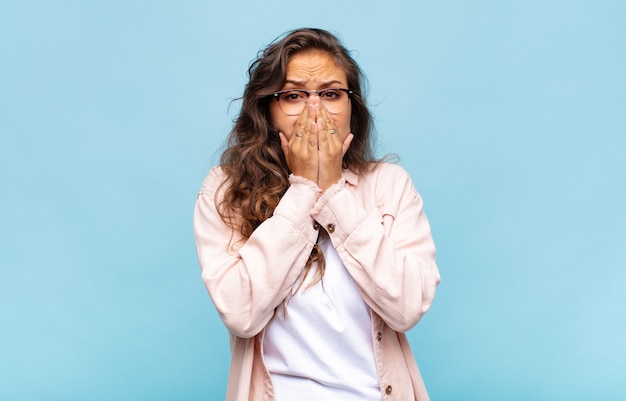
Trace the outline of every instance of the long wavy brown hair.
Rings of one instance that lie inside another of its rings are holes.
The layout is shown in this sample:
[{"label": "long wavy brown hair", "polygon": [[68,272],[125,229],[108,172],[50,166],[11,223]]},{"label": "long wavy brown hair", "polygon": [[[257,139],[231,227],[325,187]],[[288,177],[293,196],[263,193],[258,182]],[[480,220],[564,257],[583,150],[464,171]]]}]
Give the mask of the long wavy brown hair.
[{"label": "long wavy brown hair", "polygon": [[[333,56],[335,62],[345,70],[349,88],[355,92],[351,98],[352,110],[350,126],[354,137],[343,159],[343,167],[358,173],[371,169],[372,162],[376,162],[372,149],[373,121],[365,102],[365,79],[362,71],[338,38],[325,30],[307,28],[294,30],[280,37],[259,53],[248,69],[249,80],[243,93],[241,110],[228,137],[227,146],[221,157],[221,166],[227,178],[218,191],[221,199],[217,205],[221,217],[226,224],[241,235],[241,240],[245,241],[260,224],[270,217],[289,185],[289,170],[281,148],[279,135],[272,125],[269,108],[272,94],[282,89],[286,79],[287,64],[294,54],[308,50],[322,50]],[[315,245],[306,264],[303,282],[313,262],[319,263],[314,283],[320,280],[324,270],[324,259],[320,248]]]}]

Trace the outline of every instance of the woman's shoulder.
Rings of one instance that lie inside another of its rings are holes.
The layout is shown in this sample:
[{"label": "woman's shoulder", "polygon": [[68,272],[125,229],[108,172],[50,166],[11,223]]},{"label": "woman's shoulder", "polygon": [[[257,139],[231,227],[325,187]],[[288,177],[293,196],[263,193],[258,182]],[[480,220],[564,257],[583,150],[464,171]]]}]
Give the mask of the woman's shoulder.
[{"label": "woman's shoulder", "polygon": [[214,194],[219,187],[227,180],[227,176],[222,167],[218,165],[211,168],[205,177],[202,183],[199,194],[203,195],[210,194]]},{"label": "woman's shoulder", "polygon": [[411,177],[405,168],[398,164],[390,162],[384,162],[373,163],[368,171],[359,174],[356,181],[355,190],[361,191],[375,193],[380,197],[394,198],[401,197],[416,193],[417,191]]},{"label": "woman's shoulder", "polygon": [[379,182],[401,182],[412,181],[407,171],[403,167],[396,163],[382,161],[380,162],[370,164],[369,168],[366,172],[359,174],[359,180],[364,180],[368,181],[371,180]]}]

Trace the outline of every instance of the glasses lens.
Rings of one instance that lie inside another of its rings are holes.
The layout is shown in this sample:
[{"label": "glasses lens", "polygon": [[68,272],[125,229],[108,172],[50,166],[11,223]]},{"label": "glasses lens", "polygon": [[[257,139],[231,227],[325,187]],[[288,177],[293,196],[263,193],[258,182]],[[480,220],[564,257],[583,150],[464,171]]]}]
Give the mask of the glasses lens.
[{"label": "glasses lens", "polygon": [[[309,96],[309,92],[301,90],[291,90],[289,91],[281,92],[278,96],[279,106],[284,113],[291,116],[299,115],[303,111]],[[317,92],[321,102],[330,113],[337,114],[341,113],[346,110],[349,102],[349,95],[345,89],[328,88]]]},{"label": "glasses lens", "polygon": [[334,89],[330,88],[318,92],[322,103],[330,113],[337,114],[341,113],[347,109],[349,98],[348,94],[344,90],[338,89]]},{"label": "glasses lens", "polygon": [[280,108],[285,114],[290,115],[296,115],[300,114],[303,110],[307,100],[307,96],[304,92],[293,90],[295,91],[290,91],[281,93],[278,99]]}]

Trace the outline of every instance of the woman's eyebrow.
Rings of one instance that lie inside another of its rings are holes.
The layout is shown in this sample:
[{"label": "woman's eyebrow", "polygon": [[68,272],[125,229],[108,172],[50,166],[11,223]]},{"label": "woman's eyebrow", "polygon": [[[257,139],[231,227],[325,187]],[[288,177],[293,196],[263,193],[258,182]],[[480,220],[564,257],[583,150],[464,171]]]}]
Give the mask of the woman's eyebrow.
[{"label": "woman's eyebrow", "polygon": [[341,86],[344,84],[340,81],[337,81],[335,78],[334,80],[321,83],[324,88],[332,88],[337,86],[337,85]]},{"label": "woman's eyebrow", "polygon": [[325,87],[331,87],[333,85],[343,85],[343,83],[337,80],[331,80],[333,81],[328,81],[323,83],[322,85]]},{"label": "woman's eyebrow", "polygon": [[[327,88],[332,86],[333,85],[343,85],[342,81],[336,80],[332,80],[330,81],[322,82],[321,87],[323,88]],[[289,84],[293,85],[297,87],[301,87],[304,85],[304,81],[300,81],[289,79],[285,80],[285,85]]]},{"label": "woman's eyebrow", "polygon": [[291,84],[295,86],[301,86],[303,85],[303,81],[289,80],[289,79],[285,81],[285,84]]}]

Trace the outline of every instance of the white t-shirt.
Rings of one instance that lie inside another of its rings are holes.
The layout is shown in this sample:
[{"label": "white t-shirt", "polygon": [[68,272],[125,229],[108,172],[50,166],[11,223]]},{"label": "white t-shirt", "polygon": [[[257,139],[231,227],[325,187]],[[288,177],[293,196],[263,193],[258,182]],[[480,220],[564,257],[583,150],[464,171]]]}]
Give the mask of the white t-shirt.
[{"label": "white t-shirt", "polygon": [[[277,401],[311,401],[328,400],[357,401],[380,401],[382,397],[378,380],[372,339],[370,310],[360,295],[355,282],[349,274],[324,230],[320,230],[320,245],[326,261],[325,273],[321,281],[310,287],[305,288],[315,274],[316,264],[312,266],[305,282],[287,303],[286,317],[280,306],[266,329],[263,346],[265,364],[271,375]],[[298,280],[293,291],[298,287]]]}]

